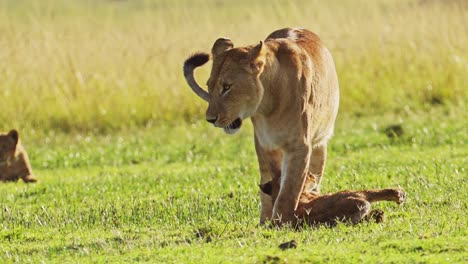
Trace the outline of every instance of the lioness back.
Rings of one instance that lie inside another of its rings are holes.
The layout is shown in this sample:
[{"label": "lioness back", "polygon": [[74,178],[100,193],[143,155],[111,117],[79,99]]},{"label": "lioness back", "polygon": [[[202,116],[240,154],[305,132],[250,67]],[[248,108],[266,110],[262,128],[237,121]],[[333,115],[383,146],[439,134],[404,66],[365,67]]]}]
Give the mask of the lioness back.
[{"label": "lioness back", "polygon": [[18,133],[16,130],[12,130],[7,133],[0,133],[0,181],[16,181],[21,178],[25,182],[36,182],[37,178],[33,175],[29,159],[27,153],[20,142]]},{"label": "lioness back", "polygon": [[[333,134],[335,120],[338,112],[339,102],[339,88],[338,79],[333,59],[330,52],[323,44],[319,37],[314,33],[306,29],[301,29],[283,28],[272,33],[266,38],[266,42],[271,41],[279,43],[278,54],[294,54],[285,59],[289,61],[296,60],[295,69],[299,68],[299,73],[303,75],[297,77],[304,81],[309,81],[311,89],[308,95],[308,102],[314,113],[311,120],[314,125],[312,142],[313,146],[323,145],[327,143]],[[297,58],[298,54],[304,54],[304,52],[294,52],[293,47],[297,47],[309,55]],[[312,75],[312,80],[307,79]],[[281,55],[277,58],[281,61]]]}]

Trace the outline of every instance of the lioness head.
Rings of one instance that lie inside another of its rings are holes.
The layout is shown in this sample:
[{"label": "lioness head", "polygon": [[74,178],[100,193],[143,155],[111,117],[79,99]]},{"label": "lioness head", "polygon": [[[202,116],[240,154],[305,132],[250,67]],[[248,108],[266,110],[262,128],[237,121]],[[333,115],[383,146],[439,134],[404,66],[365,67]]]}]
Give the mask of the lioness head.
[{"label": "lioness head", "polygon": [[18,132],[15,130],[11,130],[9,133],[5,134],[0,134],[0,163],[4,162],[13,157],[14,157],[15,152],[16,148],[19,138]]},{"label": "lioness head", "polygon": [[212,48],[211,55],[213,62],[211,73],[207,84],[208,88],[208,92],[201,88],[194,79],[193,72],[195,68],[204,64],[208,61],[210,55],[203,53],[195,54],[185,61],[184,66],[184,74],[188,83],[197,95],[209,103],[206,113],[206,120],[218,127],[223,128],[226,133],[231,134],[236,133],[241,126],[243,120],[254,115],[262,100],[264,90],[259,78],[264,68],[267,50],[268,49],[263,42],[255,46],[234,48],[232,43],[229,39],[221,38],[216,40]]}]

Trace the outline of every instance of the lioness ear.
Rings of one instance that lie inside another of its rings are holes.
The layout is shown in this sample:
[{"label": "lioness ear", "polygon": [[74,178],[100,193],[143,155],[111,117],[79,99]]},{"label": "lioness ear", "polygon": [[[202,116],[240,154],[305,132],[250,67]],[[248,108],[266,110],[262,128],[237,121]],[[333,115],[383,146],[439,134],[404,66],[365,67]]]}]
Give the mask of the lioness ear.
[{"label": "lioness ear", "polygon": [[18,142],[19,136],[19,135],[17,131],[13,129],[14,130],[11,130],[8,134],[8,136],[12,139],[13,139],[15,147]]},{"label": "lioness ear", "polygon": [[233,48],[234,45],[233,44],[231,40],[226,38],[220,38],[216,40],[211,50],[212,54],[214,60],[216,57],[217,56],[226,51]]},{"label": "lioness ear", "polygon": [[265,59],[266,49],[264,44],[261,40],[260,43],[250,50],[248,54],[248,58],[249,66],[251,71],[256,74],[260,74],[263,70],[265,62]]},{"label": "lioness ear", "polygon": [[259,186],[262,192],[268,195],[272,195],[272,181],[270,181],[264,184],[260,184]]}]

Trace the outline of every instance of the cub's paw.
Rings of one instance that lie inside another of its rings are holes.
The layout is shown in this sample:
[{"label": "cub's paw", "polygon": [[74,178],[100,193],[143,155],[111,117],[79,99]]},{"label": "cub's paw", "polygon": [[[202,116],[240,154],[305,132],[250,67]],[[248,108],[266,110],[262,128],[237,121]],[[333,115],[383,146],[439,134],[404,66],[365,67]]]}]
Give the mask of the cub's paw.
[{"label": "cub's paw", "polygon": [[374,209],[373,211],[372,209],[366,217],[366,220],[369,221],[373,220],[374,221],[377,223],[379,223],[383,222],[385,218],[385,212],[379,209]]},{"label": "cub's paw", "polygon": [[405,202],[406,198],[406,194],[403,189],[396,189],[396,198],[397,198],[395,202],[398,204],[403,204],[401,203]]}]

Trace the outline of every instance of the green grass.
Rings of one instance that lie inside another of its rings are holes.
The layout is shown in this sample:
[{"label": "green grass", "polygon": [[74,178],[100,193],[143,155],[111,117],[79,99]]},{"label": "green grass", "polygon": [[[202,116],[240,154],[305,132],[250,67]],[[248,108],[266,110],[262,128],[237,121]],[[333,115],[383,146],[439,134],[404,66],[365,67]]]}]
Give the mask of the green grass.
[{"label": "green grass", "polygon": [[[428,113],[390,115],[359,118],[340,118],[335,136],[330,147],[329,160],[323,185],[323,192],[343,190],[400,186],[407,190],[408,200],[402,207],[387,202],[374,204],[386,212],[387,219],[383,224],[370,223],[354,226],[340,225],[335,228],[307,228],[299,232],[288,229],[274,230],[258,226],[259,215],[258,184],[259,178],[250,125],[246,125],[239,135],[228,136],[204,123],[123,131],[110,135],[49,133],[29,133],[30,137],[24,140],[40,183],[36,184],[10,183],[0,185],[0,224],[0,262],[58,262],[98,262],[207,263],[233,263],[375,262],[460,263],[468,261],[467,242],[467,192],[468,136],[466,129],[468,122],[459,120],[457,109],[438,108]],[[385,126],[400,123],[405,131],[401,138],[389,139],[384,132]],[[300,243],[297,249],[282,252],[277,245],[293,238]]]},{"label": "green grass", "polygon": [[[263,39],[274,30],[285,27],[305,27],[319,34],[334,56],[341,87],[341,112],[362,115],[423,108],[433,104],[464,105],[468,99],[468,30],[466,24],[468,6],[464,0],[394,0],[378,0],[374,1],[360,0],[300,1],[278,0],[245,1],[191,0],[120,1],[100,0],[69,1],[63,0],[31,1],[1,0],[0,5],[0,97],[0,123],[4,130],[11,127],[50,129],[66,131],[111,131],[129,127],[156,126],[160,122],[194,121],[205,111],[205,104],[193,94],[183,79],[182,62],[193,52],[210,50],[214,40],[221,36],[231,37],[236,46],[253,44]],[[198,71],[200,83],[205,83],[210,65]]]}]

